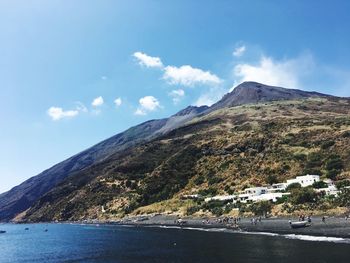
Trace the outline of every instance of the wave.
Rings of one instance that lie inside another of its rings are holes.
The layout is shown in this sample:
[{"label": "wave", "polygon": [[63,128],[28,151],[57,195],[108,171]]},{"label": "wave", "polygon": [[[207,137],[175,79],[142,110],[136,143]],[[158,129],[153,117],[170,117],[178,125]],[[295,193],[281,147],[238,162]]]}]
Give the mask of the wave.
[{"label": "wave", "polygon": [[350,244],[350,239],[348,238],[340,238],[336,237],[320,236],[303,235],[291,234],[287,234],[282,236],[288,239],[294,239],[306,241],[312,241],[325,242],[344,243]]},{"label": "wave", "polygon": [[160,225],[152,225],[146,227],[152,227],[170,229],[174,229],[191,230],[209,232],[225,232],[238,234],[251,235],[261,235],[273,237],[281,237],[281,238],[297,240],[315,242],[326,242],[341,243],[350,244],[350,238],[331,237],[327,236],[314,236],[310,235],[290,234],[281,234],[270,232],[253,232],[234,230],[229,229],[225,228],[212,228],[190,227],[172,226]]}]

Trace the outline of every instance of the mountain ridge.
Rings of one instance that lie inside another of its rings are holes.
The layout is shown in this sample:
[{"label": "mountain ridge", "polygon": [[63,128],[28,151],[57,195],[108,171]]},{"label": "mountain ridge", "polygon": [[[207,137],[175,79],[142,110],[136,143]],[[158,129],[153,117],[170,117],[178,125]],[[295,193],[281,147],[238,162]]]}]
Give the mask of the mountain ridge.
[{"label": "mountain ridge", "polygon": [[31,178],[7,192],[0,195],[0,220],[10,220],[17,214],[29,208],[41,197],[60,184],[69,177],[103,161],[111,156],[161,136],[175,130],[191,120],[198,116],[204,116],[209,113],[219,109],[237,106],[244,104],[293,99],[312,98],[318,97],[325,98],[336,97],[314,92],[307,92],[299,90],[291,90],[278,87],[269,86],[254,82],[245,82],[235,88],[233,91],[226,95],[219,101],[210,107],[204,106],[198,107],[190,106],[182,110],[168,118],[157,120],[151,120],[130,128],[123,132],[109,138],[73,156],[62,162],[57,164],[41,173],[37,176]]},{"label": "mountain ridge", "polygon": [[223,96],[223,98],[214,104],[208,109],[211,111],[216,110],[220,108],[237,106],[245,104],[258,103],[271,101],[299,99],[315,97],[336,97],[329,95],[320,93],[313,91],[305,91],[297,89],[290,89],[274,86],[265,85],[257,82],[248,81],[242,83],[236,87],[230,92]]}]

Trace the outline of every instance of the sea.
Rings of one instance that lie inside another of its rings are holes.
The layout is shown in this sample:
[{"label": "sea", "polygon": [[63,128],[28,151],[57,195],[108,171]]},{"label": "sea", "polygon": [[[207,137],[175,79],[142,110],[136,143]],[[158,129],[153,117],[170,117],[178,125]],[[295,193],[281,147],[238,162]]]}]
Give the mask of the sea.
[{"label": "sea", "polygon": [[7,232],[0,235],[0,263],[31,262],[105,262],[127,263],[156,262],[166,263],[177,262],[206,262],[210,263],[221,262],[243,263],[257,262],[282,263],[296,262],[300,263],[309,262],[319,263],[323,262],[350,263],[350,239],[294,235],[279,235],[271,233],[250,233],[228,232],[224,229],[210,229],[170,227],[147,227],[104,225],[57,224],[0,224],[0,229]]}]

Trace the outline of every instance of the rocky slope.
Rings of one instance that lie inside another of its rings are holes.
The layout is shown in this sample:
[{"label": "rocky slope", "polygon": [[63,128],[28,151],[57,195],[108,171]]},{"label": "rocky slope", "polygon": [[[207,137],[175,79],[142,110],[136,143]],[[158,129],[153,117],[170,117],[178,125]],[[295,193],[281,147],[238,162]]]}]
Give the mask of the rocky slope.
[{"label": "rocky slope", "polygon": [[254,82],[244,82],[236,87],[233,91],[227,94],[219,101],[210,107],[210,112],[221,108],[239,106],[237,105],[251,104],[272,101],[285,100],[289,100],[298,99],[330,97],[331,96],[315,92],[310,92],[301,90],[293,89],[288,89],[280,87],[270,86],[264,85],[260,83]]},{"label": "rocky slope", "polygon": [[[7,193],[0,195],[0,219],[8,219],[30,207],[22,218],[29,221],[66,220],[77,220],[91,218],[112,218],[144,209],[152,210],[157,203],[172,200],[180,200],[181,195],[200,192],[204,194],[231,193],[249,185],[263,185],[272,175],[279,181],[307,172],[329,173],[325,164],[332,155],[336,155],[344,164],[341,170],[337,171],[336,177],[341,178],[349,177],[349,156],[348,147],[350,143],[348,134],[350,130],[349,100],[316,93],[272,87],[252,82],[242,84],[210,108],[204,107],[190,107],[167,119],[147,122],[109,139],[77,155],[31,179]],[[181,203],[171,210],[181,210]]]},{"label": "rocky slope", "polygon": [[7,192],[0,195],[0,221],[5,221],[11,219],[17,214],[27,209],[43,195],[60,183],[67,177],[92,165],[99,162],[113,154],[138,144],[149,140],[170,130],[180,126],[185,122],[191,119],[203,110],[203,107],[191,107],[191,110],[184,112],[182,111],[167,119],[153,120],[140,124],[95,145],[88,149],[81,152],[29,179]]}]

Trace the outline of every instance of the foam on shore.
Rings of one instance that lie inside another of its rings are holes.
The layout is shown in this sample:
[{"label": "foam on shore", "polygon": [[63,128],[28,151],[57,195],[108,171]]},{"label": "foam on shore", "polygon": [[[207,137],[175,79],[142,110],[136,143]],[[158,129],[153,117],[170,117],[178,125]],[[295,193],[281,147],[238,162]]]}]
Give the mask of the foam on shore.
[{"label": "foam on shore", "polygon": [[306,241],[310,241],[329,242],[342,243],[346,243],[350,244],[350,239],[346,238],[330,237],[324,236],[320,236],[302,235],[293,234],[289,234],[287,235],[283,235],[285,238],[290,239],[294,239]]},{"label": "foam on shore", "polygon": [[323,236],[301,235],[302,234],[281,234],[270,232],[250,232],[246,231],[232,230],[225,228],[211,228],[189,227],[173,226],[159,225],[152,225],[146,227],[152,227],[170,229],[194,230],[198,231],[211,232],[224,232],[240,234],[251,235],[261,235],[275,237],[279,237],[288,239],[305,241],[316,242],[328,242],[339,243],[350,244],[350,239],[348,238],[333,237]]}]

